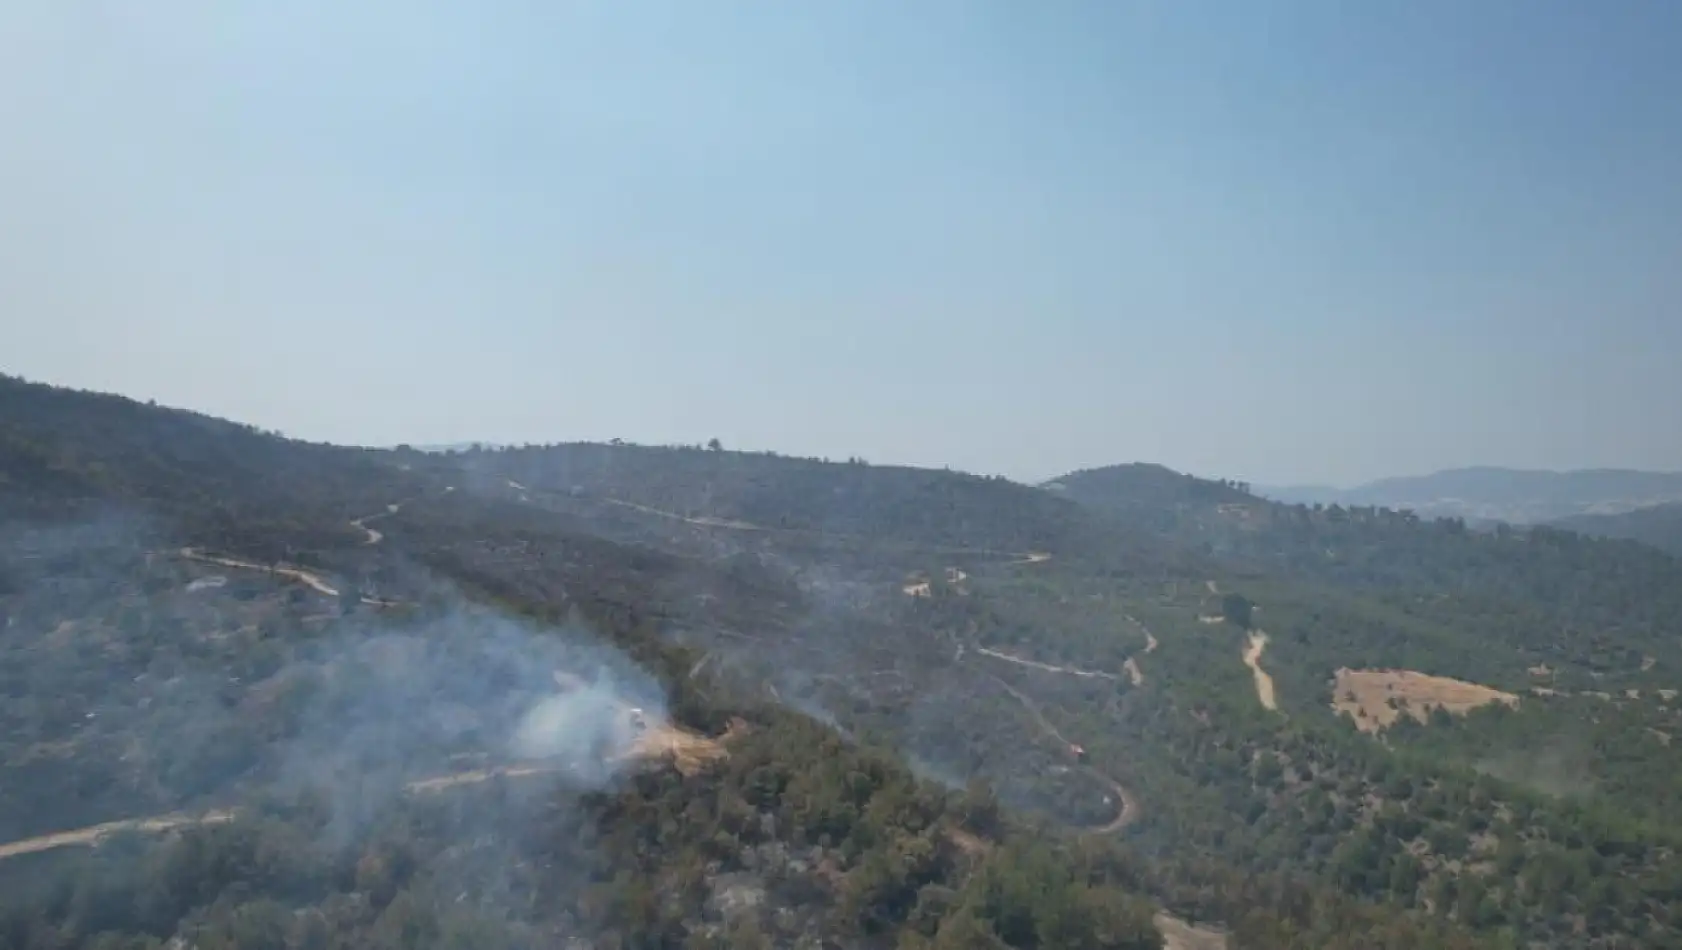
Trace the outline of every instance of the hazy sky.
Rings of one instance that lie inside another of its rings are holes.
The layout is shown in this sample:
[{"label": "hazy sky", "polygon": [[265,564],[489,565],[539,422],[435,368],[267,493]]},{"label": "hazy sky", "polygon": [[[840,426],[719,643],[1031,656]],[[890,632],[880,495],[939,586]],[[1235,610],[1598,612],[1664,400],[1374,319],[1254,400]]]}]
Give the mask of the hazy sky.
[{"label": "hazy sky", "polygon": [[1044,477],[1075,467],[1138,459],[1263,482],[1349,481],[1471,463],[1682,469],[1682,4],[1669,0],[1493,0],[1391,3],[904,0],[439,3],[429,0],[0,0],[0,371],[196,408],[309,438],[364,443],[602,439],[699,442]]}]

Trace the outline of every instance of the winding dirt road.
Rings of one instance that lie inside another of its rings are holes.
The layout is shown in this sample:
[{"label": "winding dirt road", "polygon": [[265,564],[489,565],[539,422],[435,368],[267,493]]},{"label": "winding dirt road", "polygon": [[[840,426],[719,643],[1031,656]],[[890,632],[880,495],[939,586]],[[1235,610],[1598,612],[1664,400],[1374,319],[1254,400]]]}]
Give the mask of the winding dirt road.
[{"label": "winding dirt road", "polygon": [[[1084,831],[1090,834],[1104,835],[1119,833],[1138,820],[1141,813],[1141,806],[1137,797],[1115,779],[1085,764],[1077,767],[1083,772],[1113,790],[1118,803],[1118,810],[1114,819],[1102,825],[1085,827]],[[1076,745],[1060,732],[1044,715],[1033,700],[999,677],[986,674],[998,685],[1019,702],[1044,734],[1057,741],[1065,749]]]},{"label": "winding dirt road", "polygon": [[[179,549],[179,555],[187,559],[229,568],[258,571],[297,581],[325,596],[337,598],[341,592],[315,573],[299,568],[277,565],[273,566],[232,558],[210,555],[189,546]],[[368,596],[360,596],[359,603],[377,607],[401,607],[401,602]]]},{"label": "winding dirt road", "polygon": [[367,526],[367,522],[383,518],[391,517],[399,512],[405,502],[388,504],[385,511],[354,519],[349,523],[366,534],[364,545],[378,545],[383,539],[383,533]]},{"label": "winding dirt road", "polygon": [[[1120,676],[1108,672],[1048,664],[992,649],[974,646],[975,652],[995,659],[1046,672],[1085,678],[1101,678],[1114,682],[1120,680]],[[1149,628],[1125,611],[1122,616],[1141,631],[1146,639],[1144,654],[1148,655],[1157,649],[1159,642]],[[1130,657],[1123,663],[1123,670],[1132,685],[1139,686],[1145,681],[1136,657]]]},{"label": "winding dirt road", "polygon": [[1145,654],[1153,653],[1158,648],[1159,642],[1150,629],[1143,623],[1129,613],[1123,612],[1122,616],[1144,634],[1146,641]]},{"label": "winding dirt road", "polygon": [[210,555],[192,547],[182,547],[179,552],[183,558],[230,568],[252,570],[263,572],[297,581],[325,596],[338,597],[340,592],[316,574],[299,568],[265,565],[233,558]]},{"label": "winding dirt road", "polygon": [[[338,598],[341,592],[316,573],[300,568],[281,565],[266,565],[235,558],[211,555],[192,547],[182,547],[178,552],[182,558],[229,568],[258,571],[297,581],[325,596]],[[383,540],[383,533],[367,526],[366,522],[396,515],[407,502],[388,503],[385,511],[351,520],[350,524],[365,533],[364,545],[377,545]],[[367,605],[386,607],[397,606],[397,602],[364,596],[359,601]]]},{"label": "winding dirt road", "polygon": [[[617,506],[695,526],[757,532],[777,532],[847,538],[852,536],[799,529],[773,529],[736,520],[705,517],[691,517],[627,501],[603,498],[598,500]],[[1114,791],[1118,806],[1116,817],[1105,824],[1084,829],[1089,834],[1113,834],[1121,832],[1137,820],[1142,807],[1136,796],[1119,782],[1083,763],[1079,769]],[[974,647],[974,651],[995,659],[1048,672],[1115,681],[1120,677],[1112,673],[1046,664],[990,649]],[[1076,745],[1063,736],[1028,697],[998,677],[986,674],[1022,705],[1044,734],[1056,740],[1065,750]],[[1019,552],[927,546],[927,550],[945,553],[1009,557],[1008,565],[1028,565],[1044,563],[1052,559],[1054,554],[1039,551]],[[1144,680],[1136,662],[1131,661],[1126,673],[1136,686]],[[1141,624],[1129,617],[1147,636],[1146,652],[1154,651],[1157,644],[1155,637]],[[958,641],[955,662],[962,659],[966,645]]]}]

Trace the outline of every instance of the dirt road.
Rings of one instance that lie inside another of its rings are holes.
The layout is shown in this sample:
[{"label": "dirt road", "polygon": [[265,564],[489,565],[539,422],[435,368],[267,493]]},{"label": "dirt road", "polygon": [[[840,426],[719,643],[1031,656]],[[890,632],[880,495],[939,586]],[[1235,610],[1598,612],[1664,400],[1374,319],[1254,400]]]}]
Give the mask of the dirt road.
[{"label": "dirt road", "polygon": [[[1150,629],[1144,624],[1129,613],[1123,612],[1123,617],[1142,632],[1146,640],[1144,654],[1148,655],[1154,652],[1159,646],[1159,642]],[[1129,675],[1132,685],[1136,686],[1143,685],[1144,677],[1136,658],[1130,656],[1124,667]]]},{"label": "dirt road", "polygon": [[[237,817],[237,809],[216,809],[197,815],[178,813],[116,821],[0,844],[0,860],[64,847],[97,846],[112,835],[124,832],[159,834],[182,828],[227,823]],[[651,724],[630,747],[614,757],[615,761],[671,757],[679,770],[691,775],[704,764],[727,754],[723,744],[747,727],[734,721],[725,736],[716,739],[679,729],[667,723]],[[562,766],[543,762],[530,762],[481,768],[411,781],[404,788],[408,793],[427,794],[502,778],[518,778],[561,773]]]},{"label": "dirt road", "polygon": [[124,832],[161,833],[181,827],[225,823],[232,820],[235,814],[232,810],[215,810],[199,815],[174,814],[117,821],[0,844],[0,860],[27,854],[73,846],[96,846],[108,836]]},{"label": "dirt road", "polygon": [[643,513],[696,526],[722,528],[735,530],[761,532],[772,530],[768,528],[746,522],[729,519],[715,518],[708,516],[691,517],[640,504],[618,499],[602,498],[605,503],[637,511]]},{"label": "dirt road", "polygon": [[993,658],[1025,667],[1048,672],[1087,678],[1101,678],[1112,681],[1120,679],[1117,675],[1105,672],[1069,667],[1057,666],[1023,658],[989,648],[975,647],[976,652]]},{"label": "dirt road", "polygon": [[[229,568],[258,571],[297,581],[325,596],[337,598],[341,595],[339,590],[326,582],[321,576],[304,569],[280,565],[265,565],[239,559],[210,555],[190,547],[183,547],[178,552],[182,558]],[[392,607],[401,606],[400,602],[362,595],[358,600],[363,604],[379,607]],[[363,528],[371,534],[370,544],[377,543],[381,535],[371,529]]]},{"label": "dirt road", "polygon": [[1257,630],[1250,633],[1243,654],[1243,662],[1252,670],[1259,702],[1268,710],[1277,711],[1274,684],[1272,678],[1262,667],[1260,663],[1264,651],[1269,641],[1268,635],[1264,631]]},{"label": "dirt road", "polygon": [[[1077,767],[1083,772],[1114,790],[1119,809],[1114,819],[1102,825],[1084,828],[1087,833],[1101,835],[1118,833],[1137,821],[1141,811],[1141,806],[1137,798],[1119,782],[1089,766],[1083,764]],[[1028,713],[1043,733],[1055,740],[1065,749],[1075,746],[1043,714],[1033,700],[1000,678],[988,674],[989,678],[1017,700]]]},{"label": "dirt road", "polygon": [[190,547],[182,547],[179,552],[181,556],[188,559],[230,568],[260,571],[295,580],[326,596],[338,597],[340,592],[316,574],[302,569],[283,566],[270,566],[237,559],[209,555]]},{"label": "dirt road", "polygon": [[[237,817],[237,809],[213,809],[198,815],[178,813],[116,821],[24,839],[0,845],[0,860],[31,853],[76,846],[97,846],[111,835],[126,832],[159,834],[182,828],[229,823]],[[499,777],[521,777],[558,772],[555,766],[517,765],[478,769],[410,782],[405,788],[408,792],[425,794],[463,785],[480,783]]]},{"label": "dirt road", "polygon": [[351,520],[350,524],[366,534],[364,545],[375,545],[380,543],[384,536],[382,532],[367,526],[367,522],[392,516],[400,511],[404,503],[400,502],[387,505],[385,511]]},{"label": "dirt road", "polygon": [[[596,498],[597,501],[650,515],[699,527],[718,528],[741,531],[773,533],[845,539],[866,540],[853,535],[800,528],[773,528],[738,520],[705,516],[688,516],[650,506],[614,498]],[[1054,558],[1050,552],[1003,551],[987,548],[967,548],[932,545],[907,545],[915,548],[936,553],[1012,558],[1006,565],[1023,565],[1044,563]]]},{"label": "dirt road", "polygon": [[1146,639],[1146,646],[1144,651],[1147,655],[1154,652],[1159,647],[1159,642],[1150,629],[1129,614],[1124,614],[1124,617],[1138,628],[1144,635]]}]

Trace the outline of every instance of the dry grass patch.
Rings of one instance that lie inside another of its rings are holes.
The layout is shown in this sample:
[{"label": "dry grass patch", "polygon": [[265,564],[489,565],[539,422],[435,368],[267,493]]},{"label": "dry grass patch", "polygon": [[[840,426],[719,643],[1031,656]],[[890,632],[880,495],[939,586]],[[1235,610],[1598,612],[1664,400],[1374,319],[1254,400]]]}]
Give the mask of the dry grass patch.
[{"label": "dry grass patch", "polygon": [[1359,730],[1366,732],[1377,732],[1393,724],[1404,713],[1423,723],[1434,708],[1441,708],[1452,714],[1462,715],[1476,708],[1498,702],[1517,707],[1519,699],[1516,695],[1477,684],[1405,670],[1353,670],[1345,668],[1336,671],[1332,707],[1337,713],[1350,712]]}]

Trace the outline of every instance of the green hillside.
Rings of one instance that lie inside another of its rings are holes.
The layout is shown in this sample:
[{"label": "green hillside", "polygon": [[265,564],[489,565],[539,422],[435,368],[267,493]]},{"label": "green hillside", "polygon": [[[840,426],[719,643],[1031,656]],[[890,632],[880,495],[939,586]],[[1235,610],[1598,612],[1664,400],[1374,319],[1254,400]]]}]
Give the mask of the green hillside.
[{"label": "green hillside", "polygon": [[[7,380],[0,392],[0,500],[9,519],[0,552],[1,838],[0,932],[9,947],[162,946],[178,936],[202,946],[544,946],[575,938],[616,946],[1131,947],[1201,936],[1236,947],[1628,946],[1677,940],[1677,752],[1677,562],[1642,546],[1546,531],[1484,535],[1382,511],[1284,506],[1152,465],[1078,472],[1041,489],[956,473],[675,447],[568,445],[434,454],[311,446],[177,411]],[[585,699],[600,695],[651,720],[667,745],[632,745]],[[564,745],[531,752],[533,708],[567,721]],[[1422,683],[1447,695],[1511,695],[1517,702],[1433,711]],[[51,836],[105,823],[174,815],[169,821],[112,827],[97,850]],[[1366,706],[1349,696],[1390,676],[1404,691]]]},{"label": "green hillside", "polygon": [[1682,503],[1672,502],[1615,514],[1591,514],[1577,515],[1556,520],[1552,526],[1593,536],[1639,541],[1677,556],[1682,556]]}]

